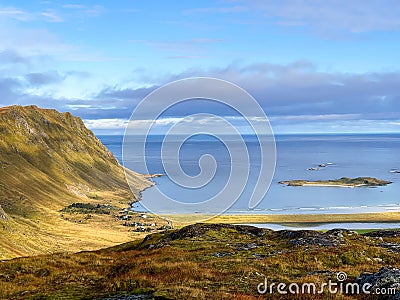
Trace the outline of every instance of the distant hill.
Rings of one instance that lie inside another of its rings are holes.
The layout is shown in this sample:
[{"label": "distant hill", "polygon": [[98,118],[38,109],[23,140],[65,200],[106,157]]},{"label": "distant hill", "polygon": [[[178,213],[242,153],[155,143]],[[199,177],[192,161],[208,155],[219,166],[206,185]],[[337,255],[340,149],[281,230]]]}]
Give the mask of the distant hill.
[{"label": "distant hill", "polygon": [[375,178],[369,177],[363,177],[351,178],[343,177],[339,179],[329,180],[319,180],[315,181],[299,180],[281,181],[278,183],[290,186],[310,186],[331,187],[370,187],[385,186],[392,183],[392,182]]},{"label": "distant hill", "polygon": [[116,209],[124,208],[137,199],[139,192],[151,184],[144,176],[131,171],[125,171],[137,184],[133,195],[126,182],[124,170],[112,153],[85,126],[82,120],[68,113],[60,113],[55,110],[41,109],[35,106],[12,106],[0,108],[0,259],[23,255],[29,255],[51,251],[91,249],[101,246],[113,244],[130,239],[124,234],[120,234],[121,229],[103,216],[94,217],[88,222],[63,216],[59,211],[75,202],[88,202],[111,206]]}]

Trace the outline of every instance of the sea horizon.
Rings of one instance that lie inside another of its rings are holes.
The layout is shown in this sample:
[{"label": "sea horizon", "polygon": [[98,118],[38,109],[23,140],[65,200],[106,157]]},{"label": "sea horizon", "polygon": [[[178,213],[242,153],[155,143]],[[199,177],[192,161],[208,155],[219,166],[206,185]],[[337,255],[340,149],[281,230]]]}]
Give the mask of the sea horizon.
[{"label": "sea horizon", "polygon": [[[250,209],[245,205],[252,189],[247,186],[240,198],[223,214],[319,214],[387,212],[400,210],[400,202],[397,197],[400,192],[399,182],[400,174],[389,172],[400,168],[400,160],[396,154],[400,144],[400,133],[334,133],[306,133],[304,134],[276,134],[277,163],[275,173],[269,190],[263,200],[257,207]],[[227,155],[222,154],[223,146],[215,138],[201,135],[196,137],[183,145],[180,160],[183,169],[191,175],[195,175],[198,170],[198,158],[213,149],[216,160],[223,166],[221,173],[216,174],[217,188],[223,185]],[[148,137],[151,141],[148,145],[147,155],[148,171],[135,169],[135,158],[128,158],[122,159],[122,146],[123,136],[107,135],[98,135],[99,138],[119,160],[129,168],[142,173],[158,173],[165,174],[160,155],[160,150],[163,135],[152,135]],[[296,179],[319,180],[337,179],[343,177],[362,177],[364,176],[373,177],[394,182],[387,186],[368,188],[354,188],[344,189],[328,187],[290,187],[279,185],[278,181]],[[150,188],[142,192],[142,201],[134,206],[134,210],[147,211],[140,203],[145,205],[146,200],[156,196],[155,190],[160,189],[169,197],[182,201],[182,196],[192,198],[200,192],[177,188],[166,176],[151,179],[156,183],[156,187]],[[253,159],[251,169],[259,167],[255,135],[242,135],[249,150],[250,156]],[[185,212],[167,208],[161,208],[160,212],[180,214]],[[326,162],[332,164],[314,171],[308,170]],[[216,190],[211,188],[203,193],[209,196]],[[250,172],[249,181],[254,181],[256,175]],[[216,213],[212,209],[200,213]],[[168,158],[163,162],[168,164]],[[217,151],[218,146],[222,148]]]}]

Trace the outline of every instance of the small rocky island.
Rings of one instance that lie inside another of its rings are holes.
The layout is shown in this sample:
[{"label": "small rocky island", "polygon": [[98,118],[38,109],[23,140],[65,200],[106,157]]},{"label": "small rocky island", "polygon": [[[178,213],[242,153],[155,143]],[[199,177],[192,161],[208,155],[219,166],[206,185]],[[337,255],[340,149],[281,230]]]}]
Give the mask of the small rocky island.
[{"label": "small rocky island", "polygon": [[385,186],[392,183],[392,182],[375,178],[369,177],[365,177],[351,178],[344,177],[334,180],[320,180],[316,181],[298,180],[280,181],[279,184],[283,184],[289,186],[311,186],[332,187],[366,187]]}]

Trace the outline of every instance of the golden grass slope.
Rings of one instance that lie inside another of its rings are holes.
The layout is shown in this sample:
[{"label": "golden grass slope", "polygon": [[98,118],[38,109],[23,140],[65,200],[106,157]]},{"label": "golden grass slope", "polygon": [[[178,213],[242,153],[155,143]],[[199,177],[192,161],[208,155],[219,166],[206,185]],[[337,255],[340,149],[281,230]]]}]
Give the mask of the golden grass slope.
[{"label": "golden grass slope", "polygon": [[0,109],[0,259],[57,251],[71,251],[92,249],[126,241],[132,239],[121,225],[114,222],[110,216],[96,216],[88,222],[71,221],[61,217],[59,210],[75,202],[107,203],[118,208],[124,208],[137,199],[140,191],[149,186],[150,182],[144,176],[131,171],[127,171],[136,181],[136,189],[133,194],[127,184],[123,168],[109,150],[85,126],[81,119],[73,116],[69,113],[60,113],[55,110],[41,109],[35,106],[11,106]]},{"label": "golden grass slope", "polygon": [[[387,299],[379,296],[368,298],[365,294],[355,295],[342,293],[330,294],[326,286],[323,293],[279,294],[276,289],[277,283],[296,284],[314,283],[319,288],[324,283],[332,282],[337,283],[336,272],[345,272],[348,276],[347,282],[352,283],[362,272],[376,272],[382,267],[389,266],[400,268],[398,253],[381,245],[400,244],[400,237],[395,230],[392,235],[381,237],[377,235],[368,236],[345,230],[335,230],[324,234],[311,231],[275,231],[245,226],[238,226],[215,224],[197,224],[178,230],[168,231],[150,235],[143,240],[128,243],[102,250],[72,254],[64,253],[17,259],[0,263],[0,299],[112,299],[176,299],[274,299]],[[274,292],[261,295],[257,292],[257,286],[267,278],[269,283],[275,283]],[[324,240],[337,241],[333,244],[319,244]],[[305,245],[296,241],[308,241]],[[127,295],[141,295],[136,297]]]}]

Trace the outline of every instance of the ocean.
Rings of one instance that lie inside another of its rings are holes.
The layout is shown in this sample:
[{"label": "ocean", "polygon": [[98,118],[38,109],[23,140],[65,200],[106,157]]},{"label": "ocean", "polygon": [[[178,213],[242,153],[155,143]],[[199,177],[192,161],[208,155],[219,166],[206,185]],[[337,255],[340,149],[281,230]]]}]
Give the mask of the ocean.
[{"label": "ocean", "polygon": [[[400,169],[400,134],[365,134],[317,135],[275,135],[277,156],[275,172],[268,192],[259,204],[254,208],[249,208],[248,202],[257,180],[260,167],[259,145],[255,136],[244,136],[245,144],[250,157],[250,164],[240,165],[243,161],[236,161],[234,167],[243,168],[243,177],[246,173],[246,167],[250,166],[248,180],[243,192],[234,204],[224,212],[228,214],[246,214],[259,213],[296,214],[355,213],[400,211],[400,174],[393,171]],[[184,142],[179,149],[179,164],[183,172],[192,177],[200,173],[201,167],[207,168],[216,163],[216,170],[209,183],[197,188],[185,188],[176,183],[181,173],[172,174],[173,178],[166,176],[152,178],[157,185],[142,192],[142,204],[158,201],[160,191],[169,198],[185,203],[193,203],[205,201],[214,196],[224,187],[227,181],[242,182],[243,178],[229,176],[232,167],[229,154],[236,150],[229,149],[220,141],[213,137],[198,135]],[[122,148],[123,136],[99,136],[99,138],[126,167],[142,173],[158,173],[165,174],[165,168],[180,170],[172,156],[161,157],[163,142],[163,136],[149,136],[146,145],[146,157],[147,169],[141,169],[138,155],[126,156],[123,163]],[[394,182],[388,186],[351,188],[317,187],[291,187],[279,184],[278,181],[295,179],[316,180],[338,179],[342,177],[374,177]],[[180,207],[164,205],[160,199],[159,212],[166,213],[188,213]],[[205,155],[211,155],[214,159],[208,159],[200,168],[198,159]],[[135,203],[134,210],[147,211],[146,207]],[[210,207],[200,213],[219,213]],[[180,143],[179,136],[169,143]],[[129,147],[137,147],[134,138]],[[318,170],[308,170],[314,167]],[[325,167],[318,166],[326,163]],[[231,143],[231,148],[235,145]]]}]

